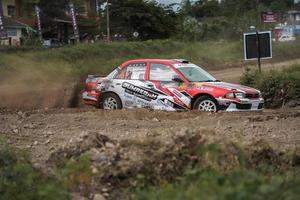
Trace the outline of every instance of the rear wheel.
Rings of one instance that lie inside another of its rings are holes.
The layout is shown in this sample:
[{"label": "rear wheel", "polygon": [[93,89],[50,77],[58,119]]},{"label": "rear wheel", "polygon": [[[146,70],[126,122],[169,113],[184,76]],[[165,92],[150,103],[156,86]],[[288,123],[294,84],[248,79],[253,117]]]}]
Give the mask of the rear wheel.
[{"label": "rear wheel", "polygon": [[208,96],[202,96],[197,99],[196,100],[194,104],[193,109],[196,110],[207,112],[217,112],[218,110],[218,104],[216,100]]},{"label": "rear wheel", "polygon": [[104,94],[102,101],[101,108],[108,110],[122,109],[122,104],[120,99],[117,95],[112,93],[107,93],[109,94]]}]

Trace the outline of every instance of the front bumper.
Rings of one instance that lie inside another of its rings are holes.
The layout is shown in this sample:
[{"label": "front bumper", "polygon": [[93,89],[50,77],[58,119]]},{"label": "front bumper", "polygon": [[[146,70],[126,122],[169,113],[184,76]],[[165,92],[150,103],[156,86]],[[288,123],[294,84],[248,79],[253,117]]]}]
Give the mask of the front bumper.
[{"label": "front bumper", "polygon": [[225,99],[218,99],[218,102],[220,106],[220,110],[222,110],[230,112],[250,111],[262,111],[264,108],[264,99],[260,98],[258,99],[241,99],[240,101],[236,101]]}]

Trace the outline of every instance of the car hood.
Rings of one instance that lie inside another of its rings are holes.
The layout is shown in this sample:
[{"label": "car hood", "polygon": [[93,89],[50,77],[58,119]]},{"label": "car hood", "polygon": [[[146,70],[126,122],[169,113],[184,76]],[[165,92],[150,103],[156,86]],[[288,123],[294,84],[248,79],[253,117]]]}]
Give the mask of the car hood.
[{"label": "car hood", "polygon": [[[236,91],[246,93],[257,93],[260,91],[253,88],[237,84],[228,83],[224,82],[204,82],[200,83],[197,84],[202,87],[207,87],[224,89],[230,91]],[[203,88],[206,89],[208,88]]]}]

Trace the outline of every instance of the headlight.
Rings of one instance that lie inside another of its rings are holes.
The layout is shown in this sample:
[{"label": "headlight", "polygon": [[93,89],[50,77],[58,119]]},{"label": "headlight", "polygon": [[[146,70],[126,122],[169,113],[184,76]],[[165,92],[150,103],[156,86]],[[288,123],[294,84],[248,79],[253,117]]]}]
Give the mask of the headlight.
[{"label": "headlight", "polygon": [[235,93],[235,97],[239,99],[241,99],[245,98],[245,94],[243,93]]},{"label": "headlight", "polygon": [[227,98],[231,99],[235,98],[235,97],[234,93],[227,93],[225,96],[225,98]]},{"label": "headlight", "polygon": [[241,99],[245,98],[245,94],[240,92],[230,92],[232,93],[227,93],[225,96],[225,98],[234,99],[236,98]]}]

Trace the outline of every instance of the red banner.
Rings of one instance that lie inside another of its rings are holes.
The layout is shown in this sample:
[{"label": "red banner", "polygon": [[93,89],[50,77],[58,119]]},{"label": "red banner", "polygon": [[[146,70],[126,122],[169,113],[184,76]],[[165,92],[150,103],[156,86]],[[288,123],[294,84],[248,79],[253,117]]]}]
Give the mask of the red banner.
[{"label": "red banner", "polygon": [[262,12],[261,15],[261,19],[262,23],[277,23],[279,20],[278,13],[272,12]]}]

